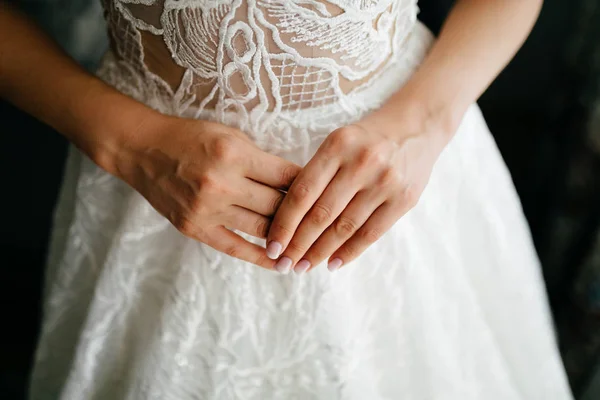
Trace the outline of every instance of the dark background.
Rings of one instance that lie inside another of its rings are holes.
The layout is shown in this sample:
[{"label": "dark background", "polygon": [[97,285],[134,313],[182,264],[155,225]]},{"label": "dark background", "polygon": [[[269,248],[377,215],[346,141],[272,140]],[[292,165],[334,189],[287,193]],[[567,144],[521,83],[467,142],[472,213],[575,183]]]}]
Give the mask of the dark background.
[{"label": "dark background", "polygon": [[[481,107],[510,169],[525,210],[543,266],[563,353],[573,388],[579,399],[600,399],[600,394],[591,394],[594,376],[600,365],[600,298],[581,296],[577,289],[581,287],[582,271],[599,267],[592,256],[600,218],[600,192],[596,176],[600,171],[599,155],[588,144],[600,74],[596,69],[600,59],[600,11],[593,1],[575,1],[547,0],[537,25],[521,51],[479,101]],[[0,208],[4,213],[0,227],[0,290],[2,301],[0,333],[5,336],[0,342],[0,399],[19,399],[23,397],[40,319],[40,298],[45,254],[53,209],[60,184],[67,143],[60,135],[6,103],[0,103]],[[91,1],[48,1],[20,2],[64,47],[90,70],[106,46],[99,6]],[[447,0],[422,0],[420,18],[436,32],[453,1]]]}]

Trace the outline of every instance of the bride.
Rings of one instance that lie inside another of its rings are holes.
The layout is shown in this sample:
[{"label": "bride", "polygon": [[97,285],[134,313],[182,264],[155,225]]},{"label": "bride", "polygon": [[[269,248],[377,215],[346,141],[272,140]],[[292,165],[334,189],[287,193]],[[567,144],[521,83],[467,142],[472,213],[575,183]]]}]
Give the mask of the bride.
[{"label": "bride", "polygon": [[512,181],[475,101],[520,47],[536,19],[542,0],[457,0],[437,41],[418,20],[416,0],[103,0],[111,45],[96,76],[86,74],[20,13],[3,2],[0,7],[0,95],[61,132],[73,143],[57,208],[46,277],[43,325],[29,391],[32,399],[480,399],[571,399],[571,395],[558,352],[538,261]]}]

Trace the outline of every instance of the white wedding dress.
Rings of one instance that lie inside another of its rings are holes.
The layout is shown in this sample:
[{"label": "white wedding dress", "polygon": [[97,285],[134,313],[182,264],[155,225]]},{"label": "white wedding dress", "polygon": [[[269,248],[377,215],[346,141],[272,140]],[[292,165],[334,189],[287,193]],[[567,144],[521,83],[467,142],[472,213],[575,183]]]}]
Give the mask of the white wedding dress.
[{"label": "white wedding dress", "polygon": [[[132,399],[349,400],[568,400],[571,395],[557,348],[538,259],[511,178],[477,106],[471,106],[453,140],[441,155],[419,204],[353,263],[333,274],[322,265],[306,275],[281,275],[229,257],[182,235],[140,195],[72,148],[57,211],[46,282],[43,325],[31,383],[31,399],[108,400]],[[119,90],[167,114],[218,121],[241,128],[263,149],[304,165],[330,131],[358,119],[381,104],[407,80],[431,47],[433,37],[417,19],[417,3],[412,0],[105,0],[111,46],[98,75]]]}]

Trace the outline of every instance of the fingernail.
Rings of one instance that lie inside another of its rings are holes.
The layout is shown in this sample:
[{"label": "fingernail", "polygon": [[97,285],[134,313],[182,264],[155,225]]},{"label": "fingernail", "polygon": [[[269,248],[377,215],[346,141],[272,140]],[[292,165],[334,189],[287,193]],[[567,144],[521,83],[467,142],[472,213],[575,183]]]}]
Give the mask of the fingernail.
[{"label": "fingernail", "polygon": [[334,272],[338,270],[341,266],[343,262],[342,261],[340,258],[335,258],[331,260],[330,260],[327,267],[330,272]]},{"label": "fingernail", "polygon": [[311,265],[309,261],[305,259],[303,259],[299,261],[294,268],[294,272],[297,274],[302,274],[307,271],[310,267],[310,265]]},{"label": "fingernail", "polygon": [[279,242],[275,241],[271,241],[267,246],[266,250],[268,258],[273,259],[273,260],[278,258],[280,254],[282,249],[282,245]]},{"label": "fingernail", "polygon": [[286,257],[282,257],[275,265],[275,269],[279,272],[284,275],[289,273],[292,265],[292,261],[290,258]]}]

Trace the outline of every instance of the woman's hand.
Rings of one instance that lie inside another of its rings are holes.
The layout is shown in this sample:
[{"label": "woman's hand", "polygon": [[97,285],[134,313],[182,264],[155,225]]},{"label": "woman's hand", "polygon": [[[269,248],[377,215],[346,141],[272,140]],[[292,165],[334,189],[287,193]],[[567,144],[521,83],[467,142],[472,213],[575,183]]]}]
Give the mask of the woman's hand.
[{"label": "woman's hand", "polygon": [[131,135],[132,139],[120,146],[112,159],[112,172],[127,182],[147,199],[156,210],[171,221],[175,227],[185,235],[200,241],[222,252],[271,270],[276,262],[266,257],[264,248],[247,241],[227,228],[236,229],[256,237],[265,238],[271,220],[284,195],[279,189],[287,189],[300,170],[300,166],[262,151],[251,142],[244,133],[221,124],[160,116],[157,120],[148,121],[138,128],[138,133]]},{"label": "woman's hand", "polygon": [[144,196],[156,210],[166,217],[183,233],[227,254],[269,269],[276,263],[265,256],[264,248],[250,243],[227,228],[236,229],[257,237],[265,237],[270,220],[282,198],[281,188],[286,190],[301,168],[292,163],[261,151],[240,131],[219,124],[164,116],[107,85],[81,68],[24,15],[0,0],[0,96],[56,129],[98,165],[126,182]]},{"label": "woman's hand", "polygon": [[314,156],[301,172],[290,188],[275,216],[268,235],[267,255],[276,260],[283,249],[282,255],[275,267],[279,272],[288,273],[293,266],[295,272],[302,273],[329,257],[328,267],[332,272],[356,258],[371,244],[381,237],[396,221],[416,204],[427,183],[435,161],[444,145],[441,135],[436,135],[432,126],[403,124],[402,117],[389,118],[389,122],[384,122],[384,117],[371,116],[359,123],[336,130],[324,141]]},{"label": "woman's hand", "polygon": [[264,248],[250,243],[226,228],[233,228],[255,236],[265,237],[270,220],[282,198],[280,190],[288,187],[301,168],[292,163],[261,151],[240,131],[220,124],[166,117],[110,87],[81,68],[24,15],[0,0],[0,96],[56,129],[102,168],[122,179],[144,196],[156,210],[169,219],[180,231],[220,251],[266,268],[272,268],[275,262],[265,256]]},{"label": "woman's hand", "polygon": [[[267,240],[267,255],[276,259],[283,249],[283,256],[275,266],[281,272],[287,272],[294,264],[297,271],[306,270],[331,254],[329,266],[334,270],[358,256],[367,246],[378,238],[402,215],[415,204],[424,188],[436,158],[454,133],[464,114],[513,56],[529,33],[541,8],[542,0],[500,2],[494,1],[458,0],[450,13],[438,38],[425,59],[406,84],[385,103],[381,110],[355,126],[346,127],[331,134],[292,185],[273,221]],[[427,117],[414,119],[411,110]],[[429,121],[423,124],[408,125],[415,120]]]}]

